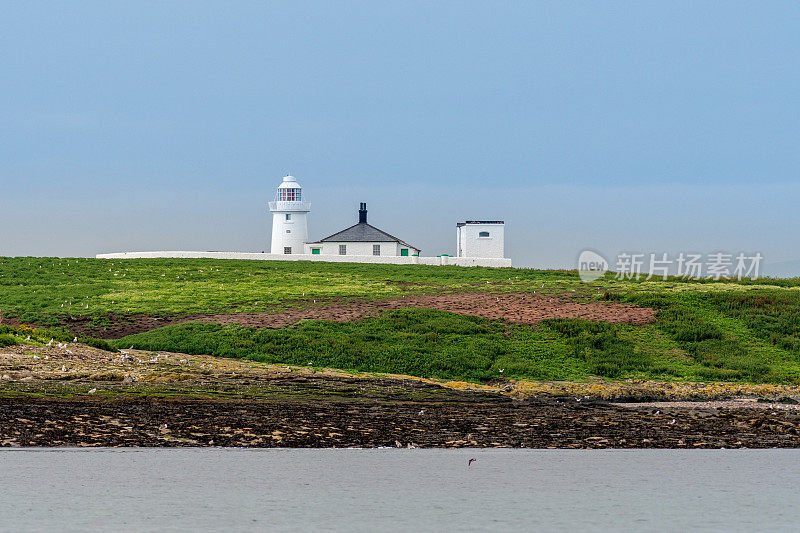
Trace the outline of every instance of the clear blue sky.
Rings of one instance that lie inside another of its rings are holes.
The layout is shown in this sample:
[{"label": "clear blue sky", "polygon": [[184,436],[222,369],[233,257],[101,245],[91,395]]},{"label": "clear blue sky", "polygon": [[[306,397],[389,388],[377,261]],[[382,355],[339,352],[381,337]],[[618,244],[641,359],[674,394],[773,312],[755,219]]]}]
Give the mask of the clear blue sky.
[{"label": "clear blue sky", "polygon": [[519,265],[569,266],[582,248],[591,247],[612,255],[619,251],[761,251],[768,262],[800,261],[800,5],[796,2],[280,2],[81,2],[0,2],[0,255],[90,255],[105,251],[175,249],[264,250],[271,225],[265,205],[286,171],[298,176],[312,202],[311,238],[320,238],[354,222],[359,201],[369,202],[370,221],[430,253],[453,252],[456,220],[499,217],[507,221],[507,251]]}]

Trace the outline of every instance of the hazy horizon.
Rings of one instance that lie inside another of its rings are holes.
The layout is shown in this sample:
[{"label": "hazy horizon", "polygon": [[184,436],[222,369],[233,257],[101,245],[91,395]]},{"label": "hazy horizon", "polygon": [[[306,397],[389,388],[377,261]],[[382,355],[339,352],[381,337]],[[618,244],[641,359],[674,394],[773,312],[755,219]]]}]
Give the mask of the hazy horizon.
[{"label": "hazy horizon", "polygon": [[295,2],[282,4],[177,2],[127,5],[88,2],[77,5],[7,4],[0,65],[9,75],[0,88],[0,255],[92,256],[97,253],[133,250],[268,250],[271,219],[266,207],[284,173],[296,175],[311,203],[310,238],[320,238],[355,223],[358,202],[368,202],[370,222],[433,255],[455,251],[455,222],[470,219],[506,220],[506,250],[516,266],[573,268],[579,251],[590,247],[603,253],[757,252],[782,275],[799,275],[800,117],[800,5],[791,2],[706,4],[552,3],[408,3],[400,4]]}]

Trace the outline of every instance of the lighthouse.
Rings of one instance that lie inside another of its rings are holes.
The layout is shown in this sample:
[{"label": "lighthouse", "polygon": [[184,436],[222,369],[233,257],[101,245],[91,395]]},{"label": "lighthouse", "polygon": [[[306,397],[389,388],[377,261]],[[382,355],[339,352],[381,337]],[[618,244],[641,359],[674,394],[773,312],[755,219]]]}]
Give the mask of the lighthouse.
[{"label": "lighthouse", "polygon": [[274,201],[269,202],[269,209],[273,216],[272,234],[270,252],[274,254],[305,254],[304,246],[308,239],[307,215],[310,210],[310,203],[303,200],[302,193],[302,188],[295,177],[288,175],[283,178],[282,182],[278,187]]}]

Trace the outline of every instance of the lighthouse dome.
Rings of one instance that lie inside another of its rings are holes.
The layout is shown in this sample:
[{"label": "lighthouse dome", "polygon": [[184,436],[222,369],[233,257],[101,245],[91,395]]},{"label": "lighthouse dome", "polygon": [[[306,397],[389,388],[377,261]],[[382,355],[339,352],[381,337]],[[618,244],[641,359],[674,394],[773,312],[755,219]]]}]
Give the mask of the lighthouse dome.
[{"label": "lighthouse dome", "polygon": [[298,189],[302,188],[295,177],[290,175],[288,175],[283,177],[283,182],[279,185],[278,189],[294,188]]}]

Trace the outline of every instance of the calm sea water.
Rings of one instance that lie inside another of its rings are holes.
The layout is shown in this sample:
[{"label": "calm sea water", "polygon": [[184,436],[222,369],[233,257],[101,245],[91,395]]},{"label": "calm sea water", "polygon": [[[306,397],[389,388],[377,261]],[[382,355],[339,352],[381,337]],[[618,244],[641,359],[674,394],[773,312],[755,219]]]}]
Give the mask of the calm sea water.
[{"label": "calm sea water", "polygon": [[[523,450],[387,450],[97,449],[22,449],[0,451],[0,528],[4,531],[59,530],[185,531],[189,530],[358,531],[475,531],[484,530],[601,531],[678,531],[687,529],[748,531],[797,530],[800,520],[800,451],[784,450],[632,450],[561,451]],[[468,468],[470,457],[478,459]]]}]

